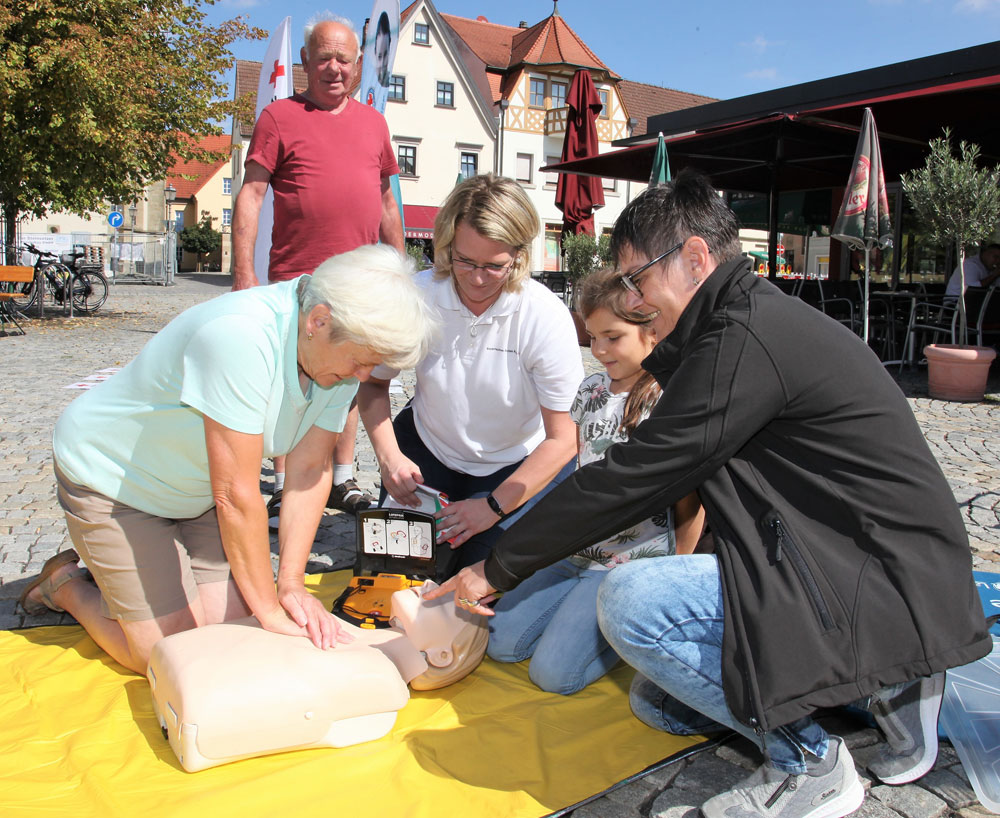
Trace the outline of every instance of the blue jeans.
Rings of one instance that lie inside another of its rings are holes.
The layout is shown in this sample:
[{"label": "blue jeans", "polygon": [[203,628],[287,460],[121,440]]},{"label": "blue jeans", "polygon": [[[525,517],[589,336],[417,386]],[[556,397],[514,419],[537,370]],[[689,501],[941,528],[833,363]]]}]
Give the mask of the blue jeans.
[{"label": "blue jeans", "polygon": [[[724,607],[717,558],[712,555],[682,555],[663,558],[631,561],[610,572],[598,594],[598,621],[602,632],[619,655],[645,678],[634,685],[629,698],[633,710],[642,721],[665,731],[685,733],[697,732],[714,722],[743,734],[761,746],[771,765],[789,774],[806,772],[804,751],[823,759],[828,747],[828,733],[809,716],[763,734],[763,740],[736,719],[727,706],[722,686],[722,643],[724,627]],[[694,715],[697,725],[688,721]]]},{"label": "blue jeans", "polygon": [[[412,409],[408,406],[399,412],[393,423],[397,443],[402,453],[419,467],[425,484],[445,494],[452,501],[486,497],[515,471],[521,464],[522,460],[484,476],[475,476],[456,471],[443,464],[433,455],[420,438],[414,424]],[[575,458],[572,458],[552,480],[535,495],[498,523],[469,539],[455,552],[456,560],[450,569],[450,574],[485,559],[500,536],[553,488],[575,470]],[[387,495],[384,487],[380,490],[379,504],[383,503]]]},{"label": "blue jeans", "polygon": [[599,586],[609,572],[605,570],[578,567],[567,558],[537,572],[501,598],[494,608],[496,615],[488,620],[490,633],[487,653],[494,661],[518,662],[531,657],[529,676],[534,684],[545,691],[567,695],[577,692],[609,671],[620,659],[598,629],[596,604]]}]

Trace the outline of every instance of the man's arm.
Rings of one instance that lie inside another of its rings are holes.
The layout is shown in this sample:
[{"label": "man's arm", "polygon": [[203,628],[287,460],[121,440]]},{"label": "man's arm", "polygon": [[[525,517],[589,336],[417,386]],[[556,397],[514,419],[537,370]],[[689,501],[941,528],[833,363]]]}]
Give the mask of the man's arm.
[{"label": "man's arm", "polygon": [[271,177],[270,172],[257,162],[251,161],[246,164],[244,179],[236,201],[233,222],[233,291],[257,286],[258,282],[254,266],[254,251],[258,228],[258,221],[265,194]]},{"label": "man's arm", "polygon": [[382,199],[382,215],[380,225],[379,235],[381,242],[392,246],[401,253],[405,253],[405,246],[403,234],[403,227],[398,204],[392,191],[389,177],[382,179],[381,183]]}]

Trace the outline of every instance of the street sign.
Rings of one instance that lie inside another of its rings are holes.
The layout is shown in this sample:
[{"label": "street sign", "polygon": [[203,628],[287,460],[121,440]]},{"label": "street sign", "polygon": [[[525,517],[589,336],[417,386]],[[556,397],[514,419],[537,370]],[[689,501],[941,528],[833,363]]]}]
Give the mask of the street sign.
[{"label": "street sign", "polygon": [[108,222],[111,227],[116,228],[122,226],[124,221],[124,217],[122,213],[118,211],[113,211],[106,216]]}]

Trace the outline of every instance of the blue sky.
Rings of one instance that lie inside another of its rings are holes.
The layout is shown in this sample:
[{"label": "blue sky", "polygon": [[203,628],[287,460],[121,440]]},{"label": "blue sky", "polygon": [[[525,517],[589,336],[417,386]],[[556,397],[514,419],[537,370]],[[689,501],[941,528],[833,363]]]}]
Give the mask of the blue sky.
[{"label": "blue sky", "polygon": [[[628,0],[559,0],[559,13],[609,67],[628,79],[721,98],[729,98],[971,46],[1000,39],[1000,0],[842,0],[836,3],[818,3],[813,0],[771,0],[757,3],[733,0]],[[270,31],[288,14],[298,33],[310,15],[325,8],[355,20],[359,29],[372,9],[372,0],[336,0],[325,6],[322,0],[222,0],[208,10],[212,21],[243,14],[250,23]],[[474,18],[482,14],[492,22],[515,26],[523,19],[531,25],[552,13],[552,0],[505,0],[501,3],[481,0],[433,0],[439,12]],[[265,43],[240,43],[235,50],[239,58],[262,59]]]}]

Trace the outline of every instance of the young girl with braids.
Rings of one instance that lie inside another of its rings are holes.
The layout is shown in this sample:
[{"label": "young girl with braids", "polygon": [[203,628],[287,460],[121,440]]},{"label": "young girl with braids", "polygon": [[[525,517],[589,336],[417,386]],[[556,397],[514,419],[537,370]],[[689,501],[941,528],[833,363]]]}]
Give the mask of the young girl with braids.
[{"label": "young girl with braids", "polygon": [[[619,658],[604,638],[597,624],[596,601],[599,585],[609,569],[629,560],[693,553],[704,530],[704,512],[695,492],[676,505],[610,538],[538,572],[500,599],[490,620],[489,655],[496,661],[517,662],[531,657],[528,676],[542,690],[566,695],[577,692],[609,671]],[[640,364],[657,343],[647,316],[626,309],[627,293],[614,270],[602,270],[584,279],[577,306],[585,321],[593,355],[606,369],[583,380],[569,414],[578,426],[579,466],[601,459],[612,444],[627,440],[637,425],[646,418],[661,395],[658,383]]]}]

